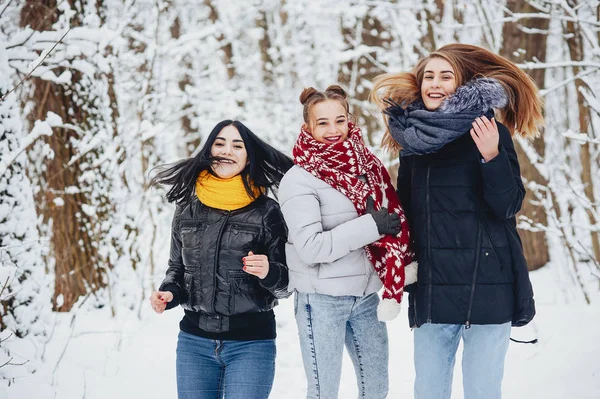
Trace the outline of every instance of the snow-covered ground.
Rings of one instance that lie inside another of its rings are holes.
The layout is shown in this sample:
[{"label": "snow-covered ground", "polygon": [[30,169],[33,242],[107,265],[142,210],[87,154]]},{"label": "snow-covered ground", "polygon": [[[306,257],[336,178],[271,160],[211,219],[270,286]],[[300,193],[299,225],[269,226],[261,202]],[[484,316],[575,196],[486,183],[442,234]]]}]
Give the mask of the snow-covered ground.
[{"label": "snow-covered ground", "polygon": [[[18,378],[8,387],[5,380],[0,388],[0,398],[24,399],[176,398],[175,373],[175,350],[178,322],[183,312],[179,308],[160,315],[153,314],[148,306],[139,318],[123,309],[112,319],[108,308],[84,313],[58,315],[52,338],[45,349],[44,362],[35,374]],[[505,398],[548,399],[577,398],[600,398],[600,298],[595,298],[595,305],[588,306],[580,302],[566,304],[551,267],[532,273],[538,312],[532,325],[519,329],[513,329],[513,337],[519,339],[538,338],[539,344],[533,345],[511,343],[507,358],[503,389]],[[277,370],[271,398],[303,398],[305,380],[299,348],[291,300],[284,300],[277,309],[278,331],[278,347]],[[390,398],[411,398],[414,373],[412,362],[412,335],[406,321],[406,308],[401,316],[389,324],[390,346]],[[350,360],[346,356],[340,390],[340,398],[352,398],[357,394]],[[460,359],[459,355],[454,377],[453,398],[462,398]]]}]

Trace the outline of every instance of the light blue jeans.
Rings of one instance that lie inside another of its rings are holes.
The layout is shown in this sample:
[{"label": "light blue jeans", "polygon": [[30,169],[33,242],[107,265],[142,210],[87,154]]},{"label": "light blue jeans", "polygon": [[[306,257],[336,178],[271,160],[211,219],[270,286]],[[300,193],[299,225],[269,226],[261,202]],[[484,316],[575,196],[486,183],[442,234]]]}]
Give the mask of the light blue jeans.
[{"label": "light blue jeans", "polygon": [[176,351],[176,371],[178,399],[219,399],[224,397],[228,399],[265,399],[269,397],[274,378],[276,349],[274,340],[237,341],[231,340],[214,340],[201,337],[180,331]]},{"label": "light blue jeans", "polygon": [[364,297],[348,296],[334,296],[310,293],[295,293],[295,314],[299,332],[300,344],[307,381],[307,399],[334,399],[338,397],[344,344],[353,363],[357,380],[359,398],[377,399],[385,398],[388,392],[388,337],[385,323],[378,321],[376,311],[379,301],[376,293]]},{"label": "light blue jeans", "polygon": [[434,324],[428,323],[414,329],[414,359],[416,375],[414,391],[415,399],[449,399],[451,395],[453,372],[456,354],[460,339],[463,339],[463,355],[462,362],[464,399],[500,399],[505,357],[507,352],[510,340],[511,322],[495,325],[472,325],[467,330],[464,325],[446,324]]}]

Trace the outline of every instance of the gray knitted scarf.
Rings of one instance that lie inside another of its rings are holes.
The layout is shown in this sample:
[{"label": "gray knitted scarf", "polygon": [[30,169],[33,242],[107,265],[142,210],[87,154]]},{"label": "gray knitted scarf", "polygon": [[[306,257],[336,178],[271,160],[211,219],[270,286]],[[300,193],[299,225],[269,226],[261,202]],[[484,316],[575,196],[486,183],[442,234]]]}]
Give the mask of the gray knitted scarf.
[{"label": "gray knitted scarf", "polygon": [[402,147],[401,156],[412,155],[421,155],[436,152],[444,146],[470,131],[473,121],[478,117],[484,115],[492,117],[494,108],[501,109],[507,105],[508,99],[505,91],[501,84],[495,79],[489,78],[476,78],[461,86],[434,111],[428,111],[421,100],[404,107],[390,100],[386,101],[391,106],[384,111],[389,117],[388,124],[391,135]]}]

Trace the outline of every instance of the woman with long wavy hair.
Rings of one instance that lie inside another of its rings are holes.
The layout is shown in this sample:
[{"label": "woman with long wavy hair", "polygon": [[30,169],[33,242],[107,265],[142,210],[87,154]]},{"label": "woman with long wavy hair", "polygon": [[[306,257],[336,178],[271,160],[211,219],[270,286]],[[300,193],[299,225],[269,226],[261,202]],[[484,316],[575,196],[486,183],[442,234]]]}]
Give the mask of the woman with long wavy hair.
[{"label": "woman with long wavy hair", "polygon": [[505,357],[508,348],[511,326],[524,326],[534,317],[535,311],[532,288],[515,220],[525,194],[512,136],[535,137],[543,121],[537,88],[530,77],[508,60],[480,47],[462,44],[449,44],[420,60],[411,72],[382,75],[375,80],[371,96],[387,116],[387,131],[382,144],[392,150],[401,150],[397,190],[412,229],[419,268],[417,282],[409,288],[409,322],[414,331],[415,399],[445,399],[450,397],[455,355],[461,338],[464,345],[462,366],[465,398],[500,399]]}]

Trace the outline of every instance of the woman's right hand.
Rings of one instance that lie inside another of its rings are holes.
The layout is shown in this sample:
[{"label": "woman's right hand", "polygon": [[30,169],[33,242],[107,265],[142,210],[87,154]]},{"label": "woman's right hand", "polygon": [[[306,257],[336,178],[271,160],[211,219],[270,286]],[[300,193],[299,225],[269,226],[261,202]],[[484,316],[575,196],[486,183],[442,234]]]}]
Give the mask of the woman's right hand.
[{"label": "woman's right hand", "polygon": [[150,297],[150,302],[153,309],[156,313],[160,314],[164,312],[166,308],[167,304],[173,300],[173,294],[169,291],[153,291]]},{"label": "woman's right hand", "polygon": [[395,213],[389,213],[387,208],[383,208],[378,211],[375,210],[374,205],[374,201],[372,197],[368,197],[366,207],[366,213],[372,216],[377,226],[379,234],[384,234],[397,235],[401,230],[401,221],[399,215]]}]

